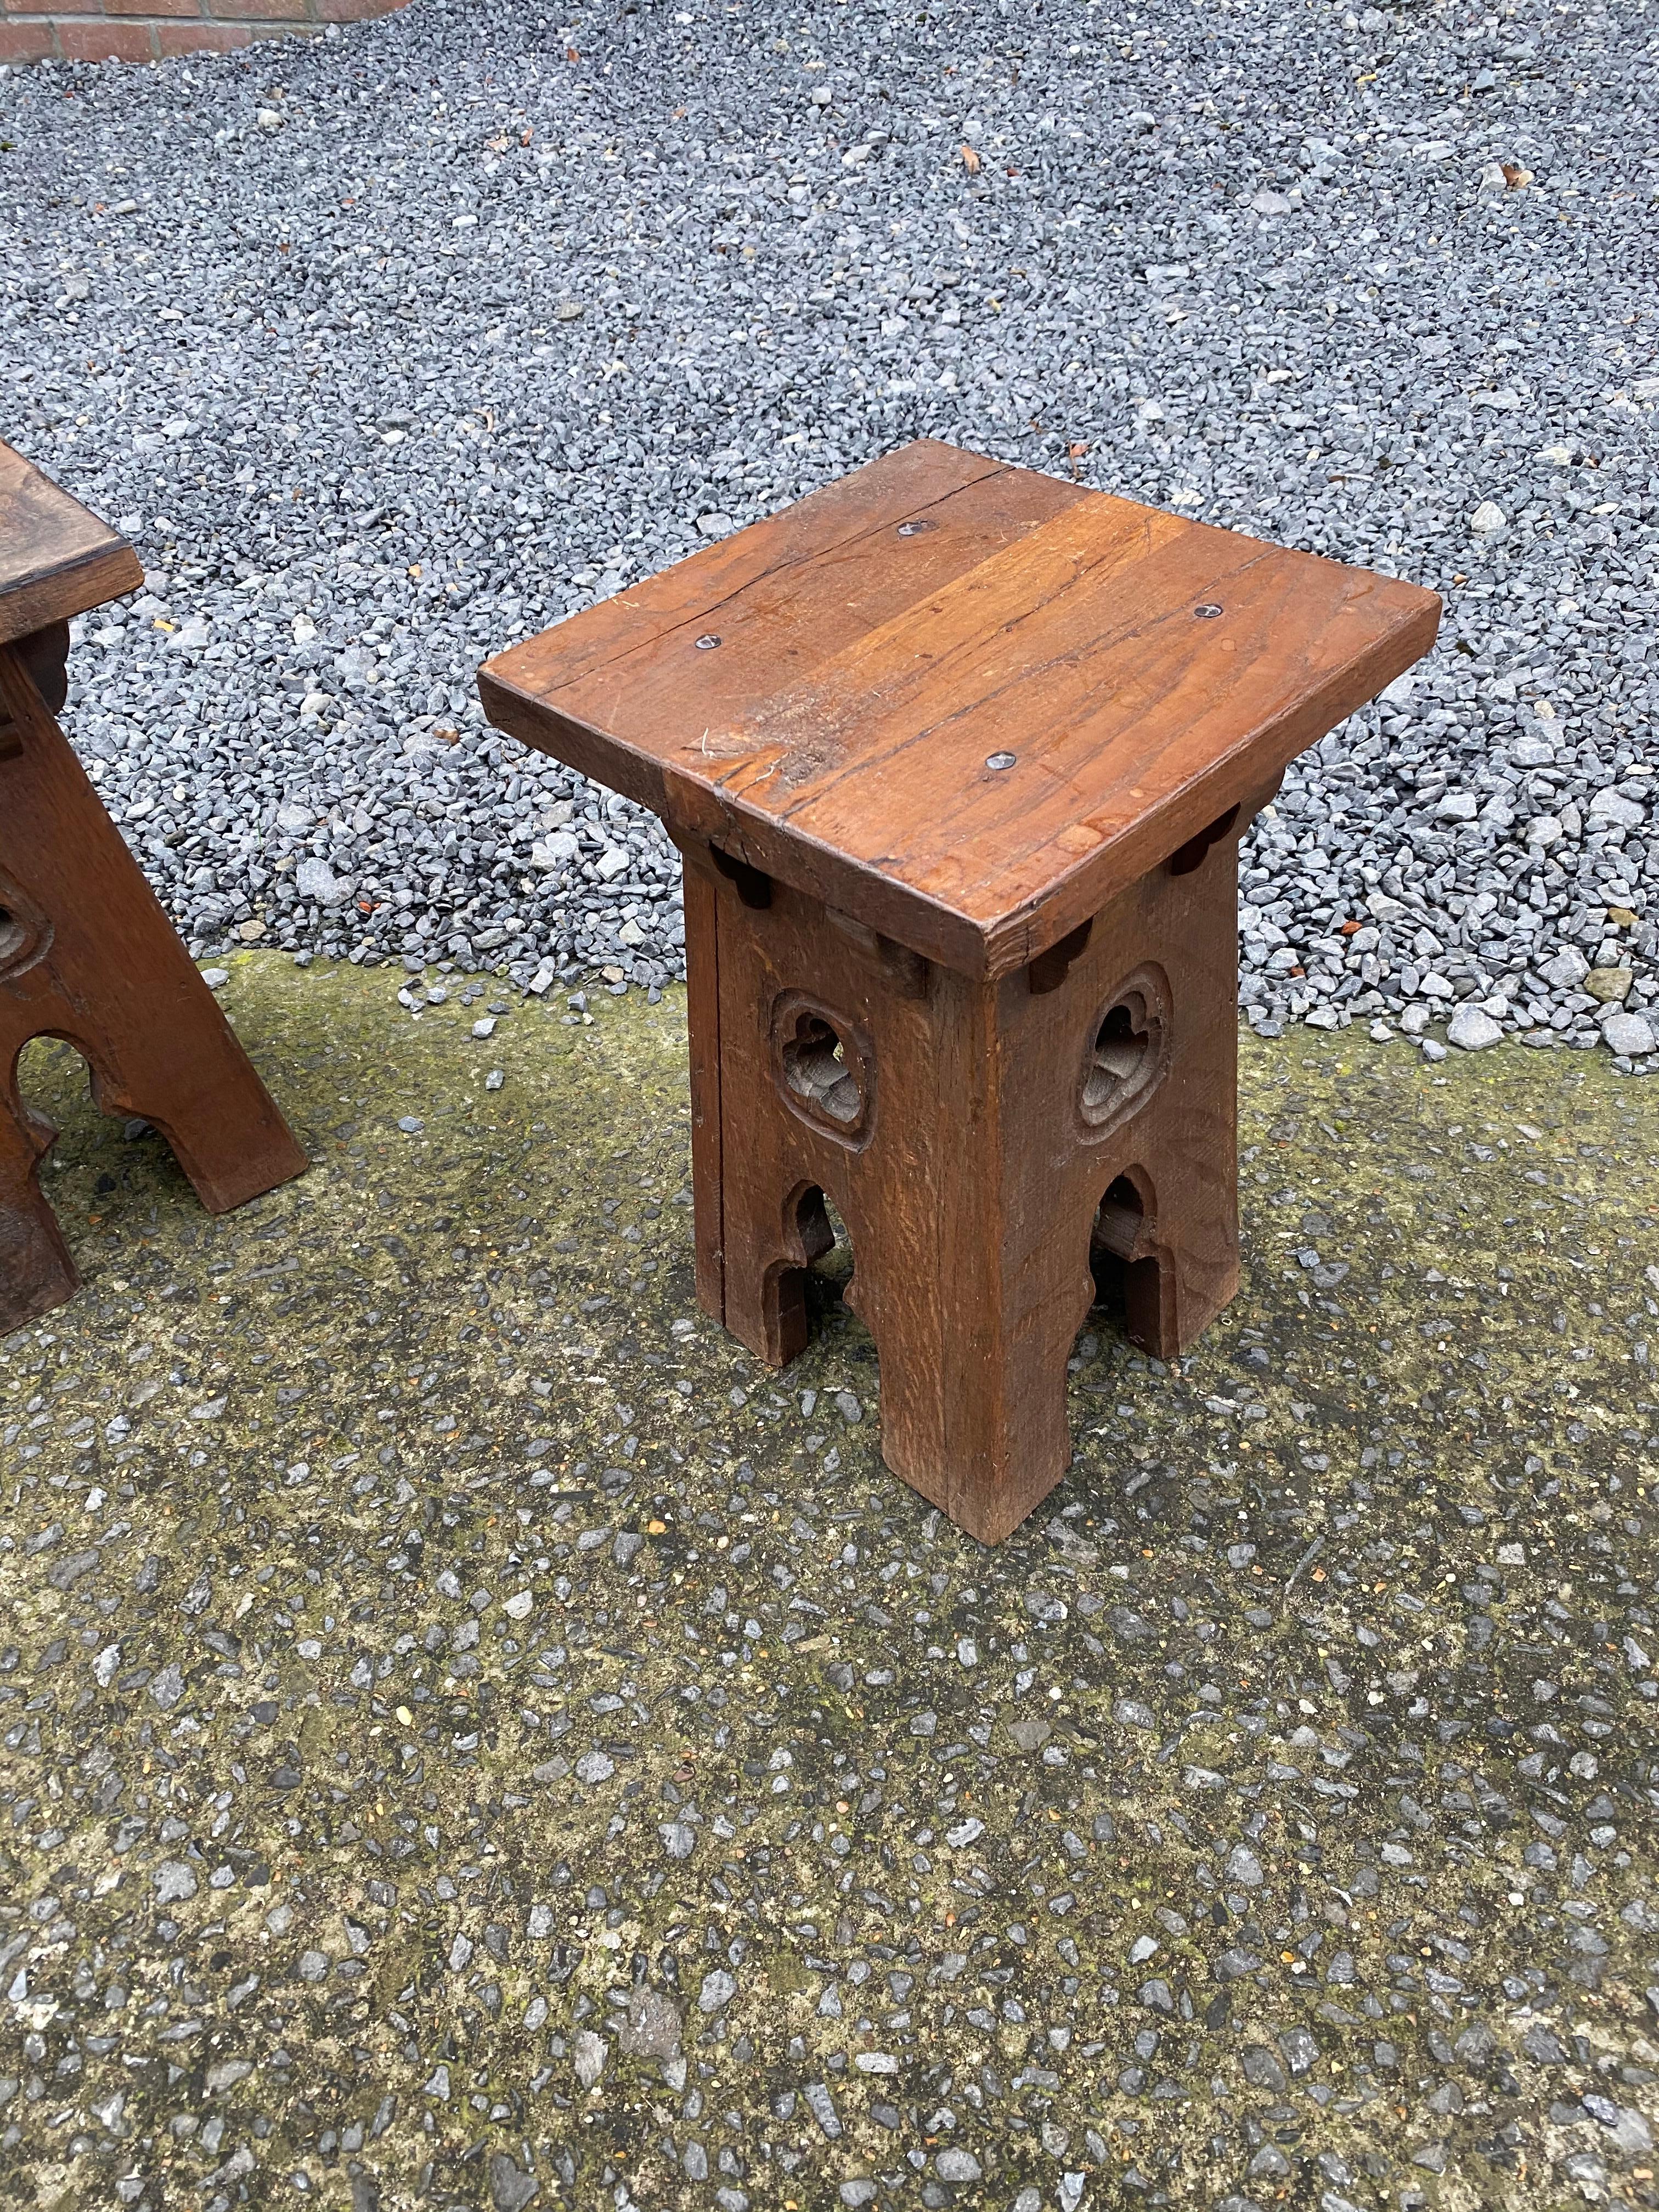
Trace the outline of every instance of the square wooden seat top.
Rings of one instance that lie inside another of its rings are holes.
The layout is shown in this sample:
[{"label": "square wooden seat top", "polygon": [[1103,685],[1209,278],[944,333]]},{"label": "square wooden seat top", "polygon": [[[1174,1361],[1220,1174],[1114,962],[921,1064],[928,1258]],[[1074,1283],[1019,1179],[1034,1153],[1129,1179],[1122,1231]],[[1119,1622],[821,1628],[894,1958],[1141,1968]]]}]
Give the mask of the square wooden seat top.
[{"label": "square wooden seat top", "polygon": [[927,440],[914,443],[489,660],[479,678],[489,719],[759,870],[820,898],[923,955],[975,978],[1018,969],[1234,807],[1267,793],[1286,763],[1418,659],[1433,640],[1440,610],[1436,595],[1394,579],[1290,550]]}]

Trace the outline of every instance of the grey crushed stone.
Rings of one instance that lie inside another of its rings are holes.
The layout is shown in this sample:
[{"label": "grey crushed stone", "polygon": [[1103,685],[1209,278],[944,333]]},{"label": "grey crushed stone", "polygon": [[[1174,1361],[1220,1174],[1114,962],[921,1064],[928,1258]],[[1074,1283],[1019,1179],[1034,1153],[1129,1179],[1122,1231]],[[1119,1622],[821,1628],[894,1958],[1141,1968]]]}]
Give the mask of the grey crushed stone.
[{"label": "grey crushed stone", "polygon": [[[684,958],[677,857],[648,816],[485,730],[472,688],[479,659],[917,434],[933,434],[1440,588],[1449,611],[1434,657],[1299,763],[1243,851],[1242,994],[1257,1025],[1443,1019],[1462,1004],[1530,1040],[1651,1055],[1655,611],[1654,162],[1638,12],[1225,7],[1109,19],[1075,0],[1019,20],[982,8],[912,19],[873,8],[624,10],[555,27],[507,7],[415,6],[328,41],[137,70],[52,65],[0,79],[9,222],[0,251],[5,431],[137,542],[146,592],[81,624],[70,726],[106,801],[198,951],[251,941],[362,959],[505,968],[520,986],[604,967],[612,985],[665,982]],[[1633,971],[1621,1015],[1559,970],[1566,956]]]}]

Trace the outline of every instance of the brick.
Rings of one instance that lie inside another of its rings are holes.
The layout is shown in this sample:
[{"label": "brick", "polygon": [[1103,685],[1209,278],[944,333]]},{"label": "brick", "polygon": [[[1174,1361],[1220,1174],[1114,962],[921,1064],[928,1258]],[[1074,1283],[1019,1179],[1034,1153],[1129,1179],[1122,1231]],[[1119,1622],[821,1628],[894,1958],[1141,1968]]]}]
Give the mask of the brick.
[{"label": "brick", "polygon": [[17,65],[51,58],[54,52],[52,26],[45,21],[18,21],[0,20],[0,64]]},{"label": "brick", "polygon": [[198,20],[161,22],[155,27],[159,50],[163,56],[207,52],[226,52],[247,47],[252,42],[256,32],[247,25],[213,23]]},{"label": "brick", "polygon": [[371,20],[397,11],[408,0],[0,0],[0,66],[58,57],[78,61],[115,59],[141,63],[161,55],[240,50],[257,39],[288,35],[313,35],[323,25]]},{"label": "brick", "polygon": [[61,22],[58,27],[58,49],[64,58],[78,61],[117,60],[143,63],[155,58],[154,34],[150,25],[145,22],[82,20]]}]

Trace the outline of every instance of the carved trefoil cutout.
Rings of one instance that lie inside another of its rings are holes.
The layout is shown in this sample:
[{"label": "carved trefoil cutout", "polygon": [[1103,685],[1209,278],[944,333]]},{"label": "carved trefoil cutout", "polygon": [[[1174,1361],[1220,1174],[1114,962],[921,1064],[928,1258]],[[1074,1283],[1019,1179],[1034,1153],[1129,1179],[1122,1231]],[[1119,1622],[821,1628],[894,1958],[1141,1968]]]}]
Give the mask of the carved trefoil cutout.
[{"label": "carved trefoil cutout", "polygon": [[1137,1110],[1164,1077],[1169,1062],[1170,1036],[1170,993],[1164,970],[1154,963],[1146,963],[1126,978],[1100,1006],[1088,1029],[1078,1098],[1079,1113],[1088,1135],[1094,1139],[1115,1128]]},{"label": "carved trefoil cutout", "polygon": [[18,976],[41,959],[51,945],[53,932],[51,921],[9,873],[0,869],[0,984]]},{"label": "carved trefoil cutout", "polygon": [[861,1149],[870,1134],[873,1114],[874,1061],[872,1047],[861,1026],[801,992],[782,994],[774,1006],[771,1026],[774,1077],[783,1102],[802,1120],[854,1149]]}]

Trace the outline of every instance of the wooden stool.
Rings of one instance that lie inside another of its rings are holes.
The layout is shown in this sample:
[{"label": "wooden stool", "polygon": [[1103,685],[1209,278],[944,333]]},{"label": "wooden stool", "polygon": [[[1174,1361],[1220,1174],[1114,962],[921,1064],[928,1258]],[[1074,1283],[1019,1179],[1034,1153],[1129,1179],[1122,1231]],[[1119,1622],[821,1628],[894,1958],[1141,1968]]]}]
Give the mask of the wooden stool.
[{"label": "wooden stool", "polygon": [[128,544],[0,442],[0,1334],[17,1328],[71,1297],[79,1277],[38,1181],[39,1164],[57,1132],[22,1103],[16,1072],[23,1044],[41,1034],[66,1039],[89,1063],[95,1101],[105,1111],[144,1116],[166,1136],[206,1206],[222,1212],[302,1172],[307,1164],[53,719],[64,699],[70,618],[139,586],[143,572]]},{"label": "wooden stool", "polygon": [[1293,757],[1424,653],[1435,636],[1439,602],[1425,592],[924,441],[489,661],[479,681],[491,720],[659,812],[684,856],[698,1297],[758,1358],[780,1365],[803,1348],[805,1271],[830,1243],[825,1195],[849,1225],[857,1268],[849,1298],[879,1347],[884,1457],[893,1470],[988,1544],[1013,1529],[1068,1467],[1066,1364],[1101,1277],[1117,1273],[1132,1338],[1166,1359],[1188,1346],[1237,1288],[1237,841]]}]

